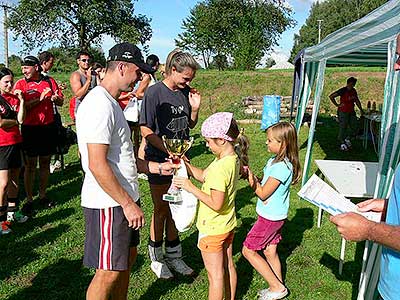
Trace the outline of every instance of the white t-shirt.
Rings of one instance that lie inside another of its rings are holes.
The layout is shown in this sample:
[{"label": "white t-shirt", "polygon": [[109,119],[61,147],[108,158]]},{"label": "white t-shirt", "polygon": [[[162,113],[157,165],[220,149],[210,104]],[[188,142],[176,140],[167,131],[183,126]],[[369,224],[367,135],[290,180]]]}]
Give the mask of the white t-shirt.
[{"label": "white t-shirt", "polygon": [[97,86],[87,94],[80,106],[76,116],[76,125],[79,150],[81,154],[81,159],[82,165],[85,175],[81,196],[81,206],[88,208],[105,208],[119,206],[120,204],[111,198],[99,185],[88,167],[88,154],[87,145],[88,143],[109,145],[107,159],[118,181],[135,202],[139,199],[137,172],[133,149],[133,145],[130,139],[130,130],[118,103],[102,86]]}]

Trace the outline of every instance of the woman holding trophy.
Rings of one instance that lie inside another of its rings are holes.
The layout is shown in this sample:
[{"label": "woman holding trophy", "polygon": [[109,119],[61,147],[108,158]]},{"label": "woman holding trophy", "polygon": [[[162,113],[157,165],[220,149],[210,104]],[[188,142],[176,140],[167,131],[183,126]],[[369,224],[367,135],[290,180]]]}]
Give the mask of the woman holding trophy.
[{"label": "woman holding trophy", "polygon": [[[140,122],[142,136],[146,139],[145,158],[153,161],[164,162],[169,156],[168,152],[163,143],[162,137],[173,139],[189,140],[189,132],[197,123],[201,97],[197,90],[191,88],[189,84],[195,76],[198,65],[194,58],[189,54],[176,49],[168,55],[166,65],[166,76],[164,80],[148,88],[143,99]],[[154,208],[150,227],[149,254],[151,261],[151,269],[160,279],[173,279],[171,270],[190,277],[194,272],[182,259],[182,249],[175,224],[172,218],[168,202],[163,200],[163,195],[167,193],[172,181],[172,176],[166,176],[151,174],[148,177]],[[163,251],[164,231],[165,233],[165,252]]]}]

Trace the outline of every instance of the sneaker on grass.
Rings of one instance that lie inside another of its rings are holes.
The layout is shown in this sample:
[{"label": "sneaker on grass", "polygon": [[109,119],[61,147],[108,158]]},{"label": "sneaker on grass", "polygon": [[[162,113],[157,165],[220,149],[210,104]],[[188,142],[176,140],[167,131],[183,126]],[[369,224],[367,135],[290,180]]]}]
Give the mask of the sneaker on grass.
[{"label": "sneaker on grass", "polygon": [[344,141],[344,142],[348,148],[351,148],[352,146],[351,140],[348,138],[347,137]]},{"label": "sneaker on grass", "polygon": [[9,222],[7,221],[3,221],[1,222],[0,223],[0,235],[3,235],[11,233],[12,231],[9,227]]},{"label": "sneaker on grass", "polygon": [[138,179],[146,180],[147,181],[148,180],[148,176],[144,173],[139,173],[138,175]]},{"label": "sneaker on grass", "polygon": [[60,170],[62,166],[61,161],[57,160],[54,163],[50,164],[50,172],[51,174],[55,172],[56,170]]},{"label": "sneaker on grass", "polygon": [[172,273],[169,269],[165,262],[153,261],[151,263],[151,270],[156,274],[157,278],[162,279],[168,280],[173,278],[174,277]]},{"label": "sneaker on grass", "polygon": [[12,222],[22,223],[26,222],[29,218],[28,216],[23,215],[21,211],[17,211],[15,212],[8,212],[7,215],[7,221]]},{"label": "sneaker on grass", "polygon": [[178,273],[185,276],[193,276],[194,274],[194,270],[187,265],[181,258],[166,258],[165,260],[168,267]]}]

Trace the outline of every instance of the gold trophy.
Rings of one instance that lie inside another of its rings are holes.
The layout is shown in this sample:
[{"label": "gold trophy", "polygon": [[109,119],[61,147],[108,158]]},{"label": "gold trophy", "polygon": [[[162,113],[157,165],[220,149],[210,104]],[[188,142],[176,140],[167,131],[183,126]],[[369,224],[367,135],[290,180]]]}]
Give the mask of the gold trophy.
[{"label": "gold trophy", "polygon": [[[172,157],[172,162],[175,164],[179,164],[186,151],[192,146],[193,142],[193,137],[190,137],[189,140],[177,139],[170,139],[163,135],[162,138],[164,145],[168,152]],[[180,189],[175,186],[176,185],[171,184],[167,194],[164,194],[162,198],[164,201],[173,202],[181,202],[181,196]],[[172,175],[176,175],[176,169]]]}]

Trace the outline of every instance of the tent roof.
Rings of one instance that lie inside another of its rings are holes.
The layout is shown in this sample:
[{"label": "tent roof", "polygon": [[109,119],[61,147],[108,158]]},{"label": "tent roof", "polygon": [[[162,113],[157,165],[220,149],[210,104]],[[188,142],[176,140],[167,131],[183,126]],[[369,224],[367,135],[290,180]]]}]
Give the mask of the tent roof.
[{"label": "tent roof", "polygon": [[387,66],[387,43],[395,39],[400,32],[400,0],[391,0],[362,18],[330,34],[317,45],[304,49],[304,53],[303,58],[305,62],[320,61],[326,58],[328,64],[383,66]]}]

